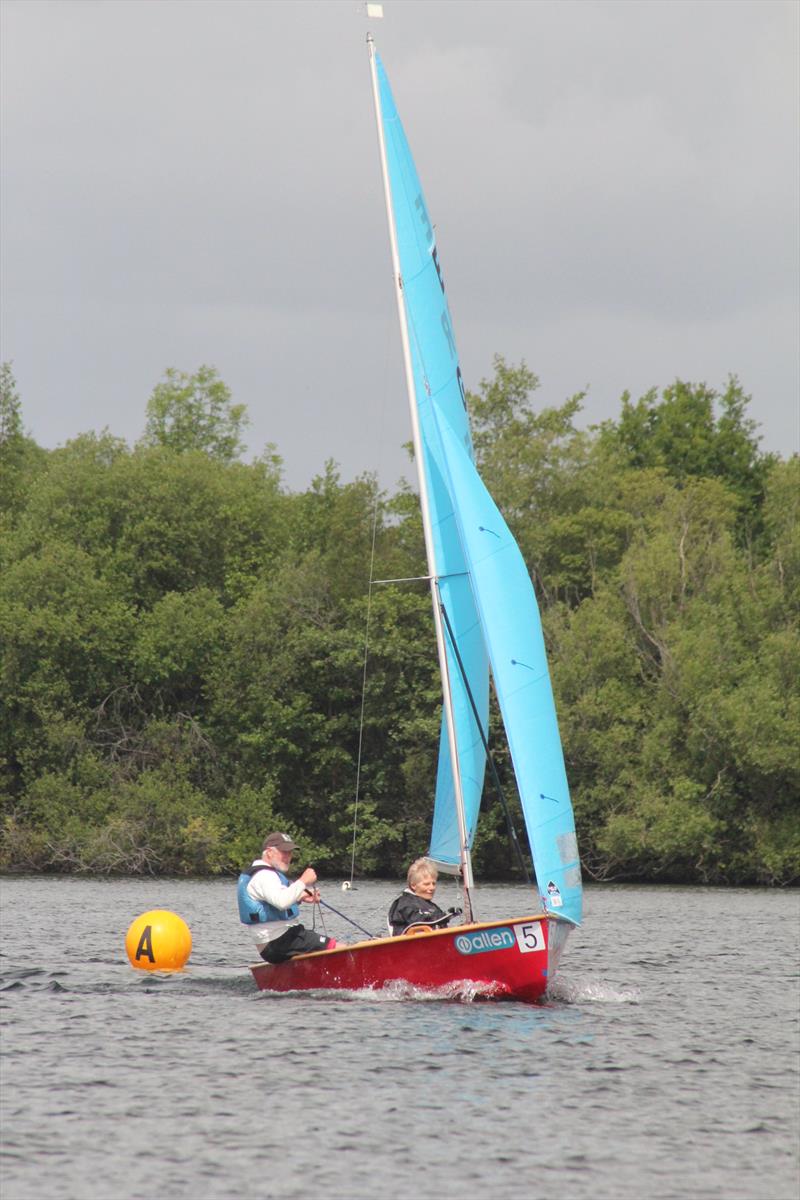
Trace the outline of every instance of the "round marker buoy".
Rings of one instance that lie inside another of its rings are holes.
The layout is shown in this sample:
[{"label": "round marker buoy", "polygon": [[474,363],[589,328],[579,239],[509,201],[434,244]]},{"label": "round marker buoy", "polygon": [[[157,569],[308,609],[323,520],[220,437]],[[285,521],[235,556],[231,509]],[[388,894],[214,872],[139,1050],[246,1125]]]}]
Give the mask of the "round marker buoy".
[{"label": "round marker buoy", "polygon": [[145,970],[179,970],[185,965],[191,952],[192,944],[191,932],[185,921],[176,914],[166,910],[152,910],[137,917],[128,928],[125,944],[129,961],[134,968]]}]

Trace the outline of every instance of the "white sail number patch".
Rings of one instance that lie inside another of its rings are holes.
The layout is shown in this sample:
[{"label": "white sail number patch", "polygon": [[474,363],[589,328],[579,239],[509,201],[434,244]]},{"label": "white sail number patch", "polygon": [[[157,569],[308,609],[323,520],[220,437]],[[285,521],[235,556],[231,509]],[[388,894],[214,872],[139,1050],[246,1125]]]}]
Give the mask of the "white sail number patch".
[{"label": "white sail number patch", "polygon": [[524,923],[514,927],[518,947],[521,953],[526,953],[545,949],[545,943],[541,925],[538,921]]}]

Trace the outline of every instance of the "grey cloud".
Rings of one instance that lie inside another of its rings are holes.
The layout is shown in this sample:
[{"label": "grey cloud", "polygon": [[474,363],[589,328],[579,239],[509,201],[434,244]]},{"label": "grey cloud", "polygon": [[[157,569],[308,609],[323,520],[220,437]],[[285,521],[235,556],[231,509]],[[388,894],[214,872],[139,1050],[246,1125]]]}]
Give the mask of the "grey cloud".
[{"label": "grey cloud", "polygon": [[[132,440],[142,431],[146,398],[166,367],[214,363],[251,414],[251,450],[277,441],[291,486],[301,486],[333,456],[347,477],[379,466],[387,484],[408,467],[401,446],[408,436],[364,39],[366,24],[356,3],[139,2],[60,3],[10,3],[3,7],[2,356],[14,360],[27,426],[46,445],[103,425]],[[468,384],[489,372],[494,351],[525,360],[542,377],[542,402],[555,402],[591,383],[586,420],[616,414],[621,391],[668,384],[677,374],[722,386],[729,371],[740,374],[769,447],[785,451],[797,442],[798,292],[797,6],[791,3],[427,3],[386,1],[384,23],[374,26],[435,220]]]}]

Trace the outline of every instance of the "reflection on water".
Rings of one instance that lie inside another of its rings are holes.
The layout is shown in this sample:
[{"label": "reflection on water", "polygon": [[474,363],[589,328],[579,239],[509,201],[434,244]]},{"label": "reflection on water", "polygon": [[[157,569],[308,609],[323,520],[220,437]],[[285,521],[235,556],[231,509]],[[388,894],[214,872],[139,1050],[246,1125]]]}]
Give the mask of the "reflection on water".
[{"label": "reflection on water", "polygon": [[[3,1200],[92,1200],[246,1196],[397,1197],[422,1190],[446,1198],[565,1195],[575,1200],[703,1200],[795,1200],[797,1193],[797,1059],[796,893],[610,887],[589,889],[587,923],[570,939],[548,1001],[538,1006],[432,999],[405,987],[372,993],[271,994],[258,992],[247,968],[254,955],[236,920],[232,882],[7,879],[2,882],[3,930],[0,983],[2,1051]],[[195,949],[185,972],[137,973],[126,962],[124,934],[134,916],[157,906],[176,910],[191,926]],[[341,911],[376,931],[398,887],[379,883],[331,893]],[[490,887],[479,893],[482,920],[526,911],[531,900],[517,888]],[[325,925],[338,938],[349,938],[347,924],[328,915]]]}]

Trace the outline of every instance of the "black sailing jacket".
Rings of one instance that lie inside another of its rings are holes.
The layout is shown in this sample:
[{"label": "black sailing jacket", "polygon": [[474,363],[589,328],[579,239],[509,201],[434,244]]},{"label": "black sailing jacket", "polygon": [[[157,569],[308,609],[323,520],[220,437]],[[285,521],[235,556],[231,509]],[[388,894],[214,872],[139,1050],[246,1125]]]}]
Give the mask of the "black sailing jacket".
[{"label": "black sailing jacket", "polygon": [[449,922],[451,914],[447,914],[432,901],[426,900],[407,889],[392,903],[388,916],[389,925],[393,936],[401,934],[411,925],[424,924],[443,929]]}]

